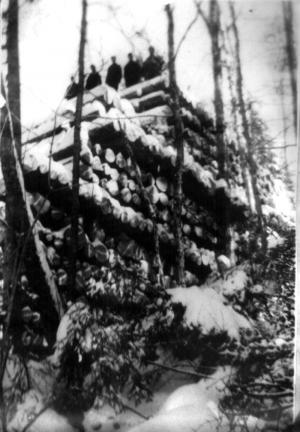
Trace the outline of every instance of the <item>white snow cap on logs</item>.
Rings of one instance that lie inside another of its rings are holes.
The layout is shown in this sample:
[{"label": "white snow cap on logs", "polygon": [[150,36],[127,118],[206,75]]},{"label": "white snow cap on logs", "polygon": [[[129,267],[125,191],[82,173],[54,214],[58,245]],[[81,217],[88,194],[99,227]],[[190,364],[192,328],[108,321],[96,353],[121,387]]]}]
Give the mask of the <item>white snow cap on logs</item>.
[{"label": "white snow cap on logs", "polygon": [[97,113],[99,117],[105,117],[106,113],[106,111],[104,105],[99,101],[95,100],[84,105],[82,111],[82,116],[84,117],[92,114]]},{"label": "white snow cap on logs", "polygon": [[76,109],[76,98],[74,98],[69,100],[65,99],[61,102],[59,109],[57,113],[62,116],[67,117],[74,117]]},{"label": "white snow cap on logs", "polygon": [[222,188],[226,190],[228,187],[227,183],[225,179],[221,178],[222,179],[217,180],[215,183],[217,189],[220,188],[218,189],[222,189]]},{"label": "white snow cap on logs", "polygon": [[145,135],[145,134],[142,128],[141,128],[136,124],[130,121],[131,120],[127,120],[123,122],[122,126],[128,140],[132,142],[133,142]]},{"label": "white snow cap on logs", "polygon": [[230,260],[227,256],[223,255],[219,255],[217,258],[217,261],[220,266],[221,266],[223,271],[228,270],[231,266]]},{"label": "white snow cap on logs", "polygon": [[120,106],[121,110],[124,114],[126,116],[131,117],[136,115],[135,110],[131,102],[126,99],[120,99]]}]

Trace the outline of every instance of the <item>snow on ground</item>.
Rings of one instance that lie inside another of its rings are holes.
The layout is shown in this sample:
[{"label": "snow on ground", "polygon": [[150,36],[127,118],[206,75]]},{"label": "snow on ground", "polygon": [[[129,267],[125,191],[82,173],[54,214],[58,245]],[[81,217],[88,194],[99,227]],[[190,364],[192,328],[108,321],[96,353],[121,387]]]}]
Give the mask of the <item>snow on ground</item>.
[{"label": "snow on ground", "polygon": [[29,428],[28,426],[27,432],[75,432],[74,428],[70,424],[67,419],[56,412],[52,409],[46,409],[41,415],[37,417],[37,414],[41,412],[44,408],[44,403],[42,395],[35,390],[31,390],[24,394],[22,403],[18,404],[17,412],[13,419],[8,423],[8,432],[21,432],[29,422],[36,418],[36,419]]},{"label": "snow on ground", "polygon": [[268,249],[271,249],[283,244],[284,243],[284,239],[278,234],[276,232],[272,232],[272,233],[268,235],[267,239]]},{"label": "snow on ground", "polygon": [[219,278],[214,281],[207,281],[203,286],[209,287],[213,289],[220,294],[230,297],[237,295],[242,295],[250,281],[248,276],[246,272],[241,266],[238,266],[226,273],[224,278]]},{"label": "snow on ground", "polygon": [[213,331],[219,332],[226,331],[230,337],[239,340],[239,332],[241,328],[250,328],[251,326],[247,319],[238,313],[230,306],[224,304],[223,297],[212,288],[203,286],[201,287],[193,286],[189,288],[183,288],[179,287],[168,290],[174,303],[180,303],[187,308],[186,309],[184,318],[188,326],[197,325],[201,326],[203,333],[207,334]]},{"label": "snow on ground", "polygon": [[266,216],[274,216],[278,218],[288,225],[293,225],[295,221],[295,209],[293,203],[292,197],[292,193],[288,191],[282,180],[278,179],[273,179],[274,186],[273,190],[271,194],[271,205],[266,204],[262,206],[263,212]]}]

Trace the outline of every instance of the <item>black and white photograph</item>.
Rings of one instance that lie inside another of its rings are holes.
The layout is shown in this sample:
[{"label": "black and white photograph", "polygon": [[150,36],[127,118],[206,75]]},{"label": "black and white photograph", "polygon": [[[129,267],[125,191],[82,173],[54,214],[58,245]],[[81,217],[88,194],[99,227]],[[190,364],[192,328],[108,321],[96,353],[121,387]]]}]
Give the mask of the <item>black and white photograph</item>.
[{"label": "black and white photograph", "polygon": [[0,134],[0,432],[300,432],[300,300],[296,285],[300,285],[300,239],[296,241],[296,207],[300,216],[300,165],[297,152],[299,119],[298,70],[300,3],[293,0],[0,0],[1,53]]}]

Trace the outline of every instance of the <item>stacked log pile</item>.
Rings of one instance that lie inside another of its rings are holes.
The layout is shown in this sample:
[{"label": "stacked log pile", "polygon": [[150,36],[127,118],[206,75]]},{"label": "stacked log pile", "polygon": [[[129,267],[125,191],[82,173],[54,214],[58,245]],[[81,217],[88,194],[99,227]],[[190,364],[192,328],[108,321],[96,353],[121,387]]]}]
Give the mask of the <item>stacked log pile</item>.
[{"label": "stacked log pile", "polygon": [[[65,101],[55,117],[33,129],[26,137],[26,142],[23,148],[23,166],[26,186],[34,212],[39,221],[40,237],[57,285],[66,306],[82,293],[113,292],[126,293],[126,285],[131,283],[130,272],[132,268],[149,278],[157,270],[153,266],[154,242],[153,234],[154,224],[144,197],[146,192],[156,210],[162,262],[166,287],[174,287],[175,243],[173,228],[174,182],[176,155],[174,144],[174,126],[169,101],[167,82],[164,77],[159,77],[124,90],[120,95],[112,89],[103,85],[85,93],[81,129],[80,188],[80,219],[78,265],[76,284],[71,293],[68,283],[68,262],[70,246],[70,223],[72,166],[75,100]],[[233,224],[243,218],[247,204],[244,192],[237,153],[233,145],[230,154],[233,175],[230,181],[230,195],[226,182],[218,177],[218,165],[216,161],[216,138],[207,117],[201,115],[182,98],[182,113],[185,129],[183,189],[184,199],[182,211],[187,285],[203,282],[208,274],[217,269],[218,239],[219,228],[216,220],[217,202],[221,197],[229,207]],[[23,324],[37,323],[40,311],[35,310],[29,297],[24,295],[21,318]],[[22,327],[21,342],[25,345],[34,345],[34,336],[29,337],[30,332]],[[143,191],[137,177],[135,162],[140,167]],[[123,268],[123,278],[115,268]],[[27,286],[27,293],[34,295]]]}]

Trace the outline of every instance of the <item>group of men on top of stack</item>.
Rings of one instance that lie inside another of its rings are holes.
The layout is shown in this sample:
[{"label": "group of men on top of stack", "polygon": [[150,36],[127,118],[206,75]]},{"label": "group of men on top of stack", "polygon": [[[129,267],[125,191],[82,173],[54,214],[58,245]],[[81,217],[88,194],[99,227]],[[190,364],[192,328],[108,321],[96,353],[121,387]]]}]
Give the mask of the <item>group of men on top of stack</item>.
[{"label": "group of men on top of stack", "polygon": [[[162,57],[156,55],[154,49],[151,45],[149,48],[149,55],[141,66],[138,61],[134,60],[132,53],[128,53],[128,62],[124,68],[124,72],[125,86],[128,87],[132,86],[138,83],[143,79],[148,80],[161,74],[164,62]],[[121,66],[116,61],[116,56],[111,57],[112,63],[108,68],[105,83],[116,90],[118,90],[119,85],[123,75]],[[91,71],[86,80],[85,87],[86,90],[90,90],[103,83],[100,75],[96,70],[95,66],[91,64]],[[74,76],[71,77],[71,82],[66,91],[65,98],[70,99],[77,96],[79,91],[79,86],[76,82]]]}]

